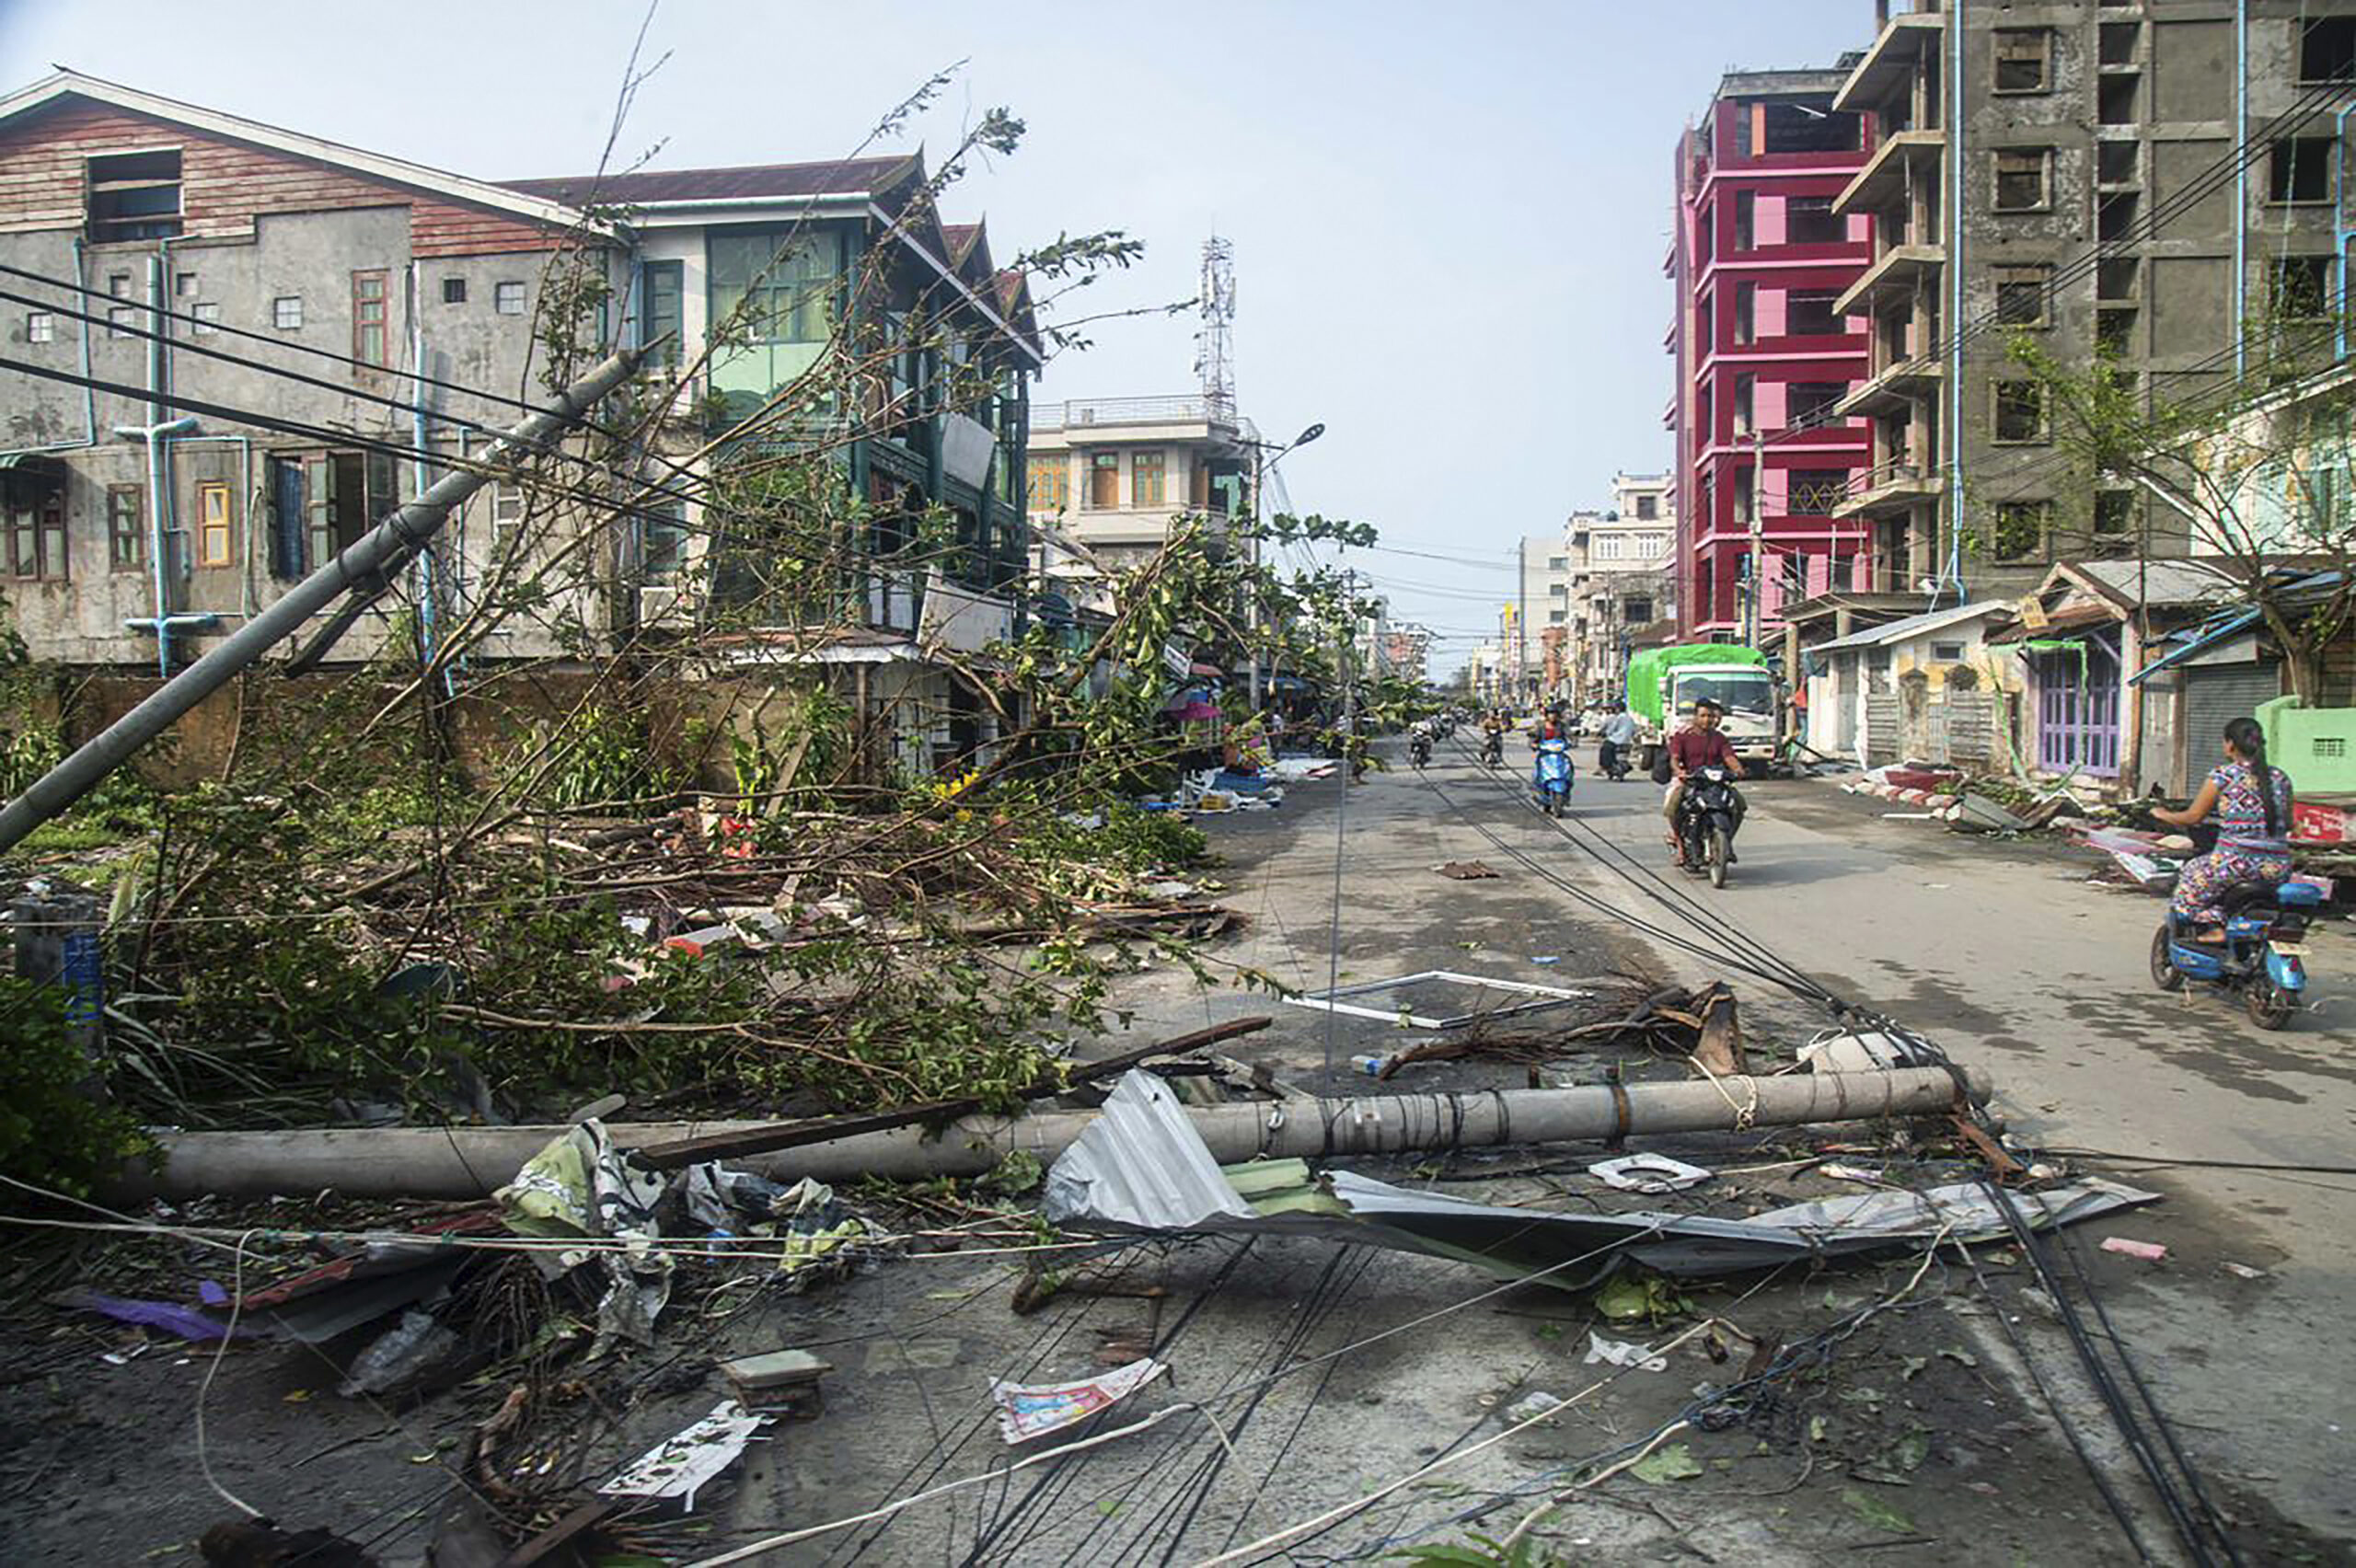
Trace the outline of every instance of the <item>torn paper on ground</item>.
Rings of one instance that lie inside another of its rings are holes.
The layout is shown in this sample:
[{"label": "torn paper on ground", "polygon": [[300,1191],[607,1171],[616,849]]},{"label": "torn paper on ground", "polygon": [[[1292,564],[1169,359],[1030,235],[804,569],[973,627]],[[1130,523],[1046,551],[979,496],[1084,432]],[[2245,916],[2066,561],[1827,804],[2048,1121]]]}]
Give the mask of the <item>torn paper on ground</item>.
[{"label": "torn paper on ground", "polygon": [[1146,1357],[1090,1378],[1057,1385],[1024,1385],[994,1380],[989,1392],[996,1404],[1000,1433],[1005,1442],[1012,1446],[1076,1424],[1122,1400],[1167,1370],[1165,1364]]}]

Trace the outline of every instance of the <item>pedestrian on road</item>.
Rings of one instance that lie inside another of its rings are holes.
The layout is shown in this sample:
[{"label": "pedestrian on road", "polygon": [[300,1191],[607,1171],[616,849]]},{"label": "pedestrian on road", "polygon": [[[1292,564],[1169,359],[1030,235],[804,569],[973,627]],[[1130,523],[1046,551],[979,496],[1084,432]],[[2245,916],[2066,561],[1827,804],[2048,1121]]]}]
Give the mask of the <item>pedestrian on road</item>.
[{"label": "pedestrian on road", "polygon": [[1636,720],[1626,710],[1624,703],[1616,700],[1610,705],[1609,715],[1602,724],[1599,760],[1599,770],[1616,778],[1622,775],[1627,751],[1634,744],[1637,731]]},{"label": "pedestrian on road", "polygon": [[[1724,715],[1719,705],[1710,698],[1701,698],[1695,702],[1690,723],[1669,738],[1669,752],[1672,776],[1664,799],[1663,815],[1667,824],[1666,837],[1680,866],[1685,863],[1684,848],[1677,831],[1678,812],[1689,774],[1695,769],[1715,765],[1724,767],[1737,778],[1744,778],[1743,769],[1727,736],[1717,728]],[[1739,824],[1744,809],[1739,794],[1736,796],[1736,825]]]},{"label": "pedestrian on road", "polygon": [[2174,825],[2191,827],[2217,813],[2219,835],[2215,849],[2183,864],[2171,898],[2171,909],[2194,924],[2198,941],[2223,941],[2222,898],[2229,888],[2243,882],[2280,884],[2292,870],[2287,834],[2292,814],[2292,786],[2288,775],[2268,764],[2263,728],[2251,717],[2230,721],[2223,730],[2224,764],[2212,770],[2197,797],[2181,812],[2155,807],[2153,816]]}]

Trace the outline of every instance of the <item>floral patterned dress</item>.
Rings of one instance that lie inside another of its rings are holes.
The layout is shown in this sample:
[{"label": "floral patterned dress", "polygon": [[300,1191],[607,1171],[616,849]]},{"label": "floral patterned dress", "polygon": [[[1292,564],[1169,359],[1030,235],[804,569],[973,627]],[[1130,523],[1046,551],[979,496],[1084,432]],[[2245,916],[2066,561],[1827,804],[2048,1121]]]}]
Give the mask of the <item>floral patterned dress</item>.
[{"label": "floral patterned dress", "polygon": [[2228,888],[2245,882],[2281,882],[2292,870],[2287,837],[2292,815],[2292,782],[2282,769],[2269,767],[2265,785],[2275,794],[2275,831],[2268,832],[2259,780],[2254,769],[2241,763],[2227,763],[2212,770],[2210,778],[2219,791],[2214,813],[2220,828],[2217,848],[2183,864],[2171,900],[2172,910],[2199,923],[2213,923],[2224,918],[2219,902]]}]

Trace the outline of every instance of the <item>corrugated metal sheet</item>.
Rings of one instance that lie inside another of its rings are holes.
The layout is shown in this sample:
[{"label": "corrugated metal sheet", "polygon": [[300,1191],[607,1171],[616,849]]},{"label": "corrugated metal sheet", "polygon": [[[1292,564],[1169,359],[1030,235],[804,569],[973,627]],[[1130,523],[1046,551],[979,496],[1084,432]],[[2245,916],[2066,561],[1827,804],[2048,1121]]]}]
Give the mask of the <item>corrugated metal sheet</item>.
[{"label": "corrugated metal sheet", "polygon": [[1119,1228],[1155,1230],[1201,1229],[1218,1221],[1250,1221],[1254,1214],[1225,1179],[1172,1091],[1157,1076],[1139,1070],[1123,1076],[1098,1117],[1056,1160],[1046,1179],[1041,1209],[1052,1224],[1082,1218]]},{"label": "corrugated metal sheet", "polygon": [[672,202],[783,198],[869,193],[888,187],[912,162],[906,156],[677,170],[647,170],[610,174],[502,180],[505,188],[574,205],[594,199],[605,204],[627,205]]}]

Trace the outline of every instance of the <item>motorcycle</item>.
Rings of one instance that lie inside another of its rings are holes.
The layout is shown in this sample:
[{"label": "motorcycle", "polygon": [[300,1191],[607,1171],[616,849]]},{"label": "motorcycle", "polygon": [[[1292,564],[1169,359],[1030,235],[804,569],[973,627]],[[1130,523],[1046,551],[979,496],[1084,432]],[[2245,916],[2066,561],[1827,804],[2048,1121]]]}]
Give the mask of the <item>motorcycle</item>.
[{"label": "motorcycle", "polygon": [[2154,936],[2150,963],[2154,981],[2162,990],[2180,990],[2189,979],[2204,982],[2223,992],[2241,991],[2249,1018],[2262,1030],[2280,1030],[2302,1006],[2306,982],[2304,962],[2309,911],[2322,903],[2322,890],[2306,882],[2285,882],[2276,886],[2257,882],[2228,888],[2220,904],[2226,917],[2223,943],[2199,942],[2189,922],[2171,909]]},{"label": "motorcycle", "polygon": [[1710,765],[1689,773],[1679,804],[1676,830],[1682,849],[1685,869],[1697,873],[1705,872],[1714,887],[1724,887],[1728,867],[1734,862],[1733,840],[1738,822],[1740,800],[1727,768]]},{"label": "motorcycle", "polygon": [[1550,816],[1561,817],[1567,803],[1573,787],[1574,768],[1567,741],[1551,736],[1538,743],[1532,767],[1532,787],[1541,806]]},{"label": "motorcycle", "polygon": [[1502,763],[1503,744],[1503,734],[1501,731],[1491,730],[1485,733],[1481,758],[1484,767],[1493,768],[1500,767]]},{"label": "motorcycle", "polygon": [[1609,740],[1599,742],[1598,771],[1614,782],[1624,781],[1631,770],[1627,761],[1625,748]]},{"label": "motorcycle", "polygon": [[1425,767],[1430,760],[1432,750],[1432,741],[1428,735],[1419,731],[1410,737],[1410,757],[1413,766],[1419,770]]}]

